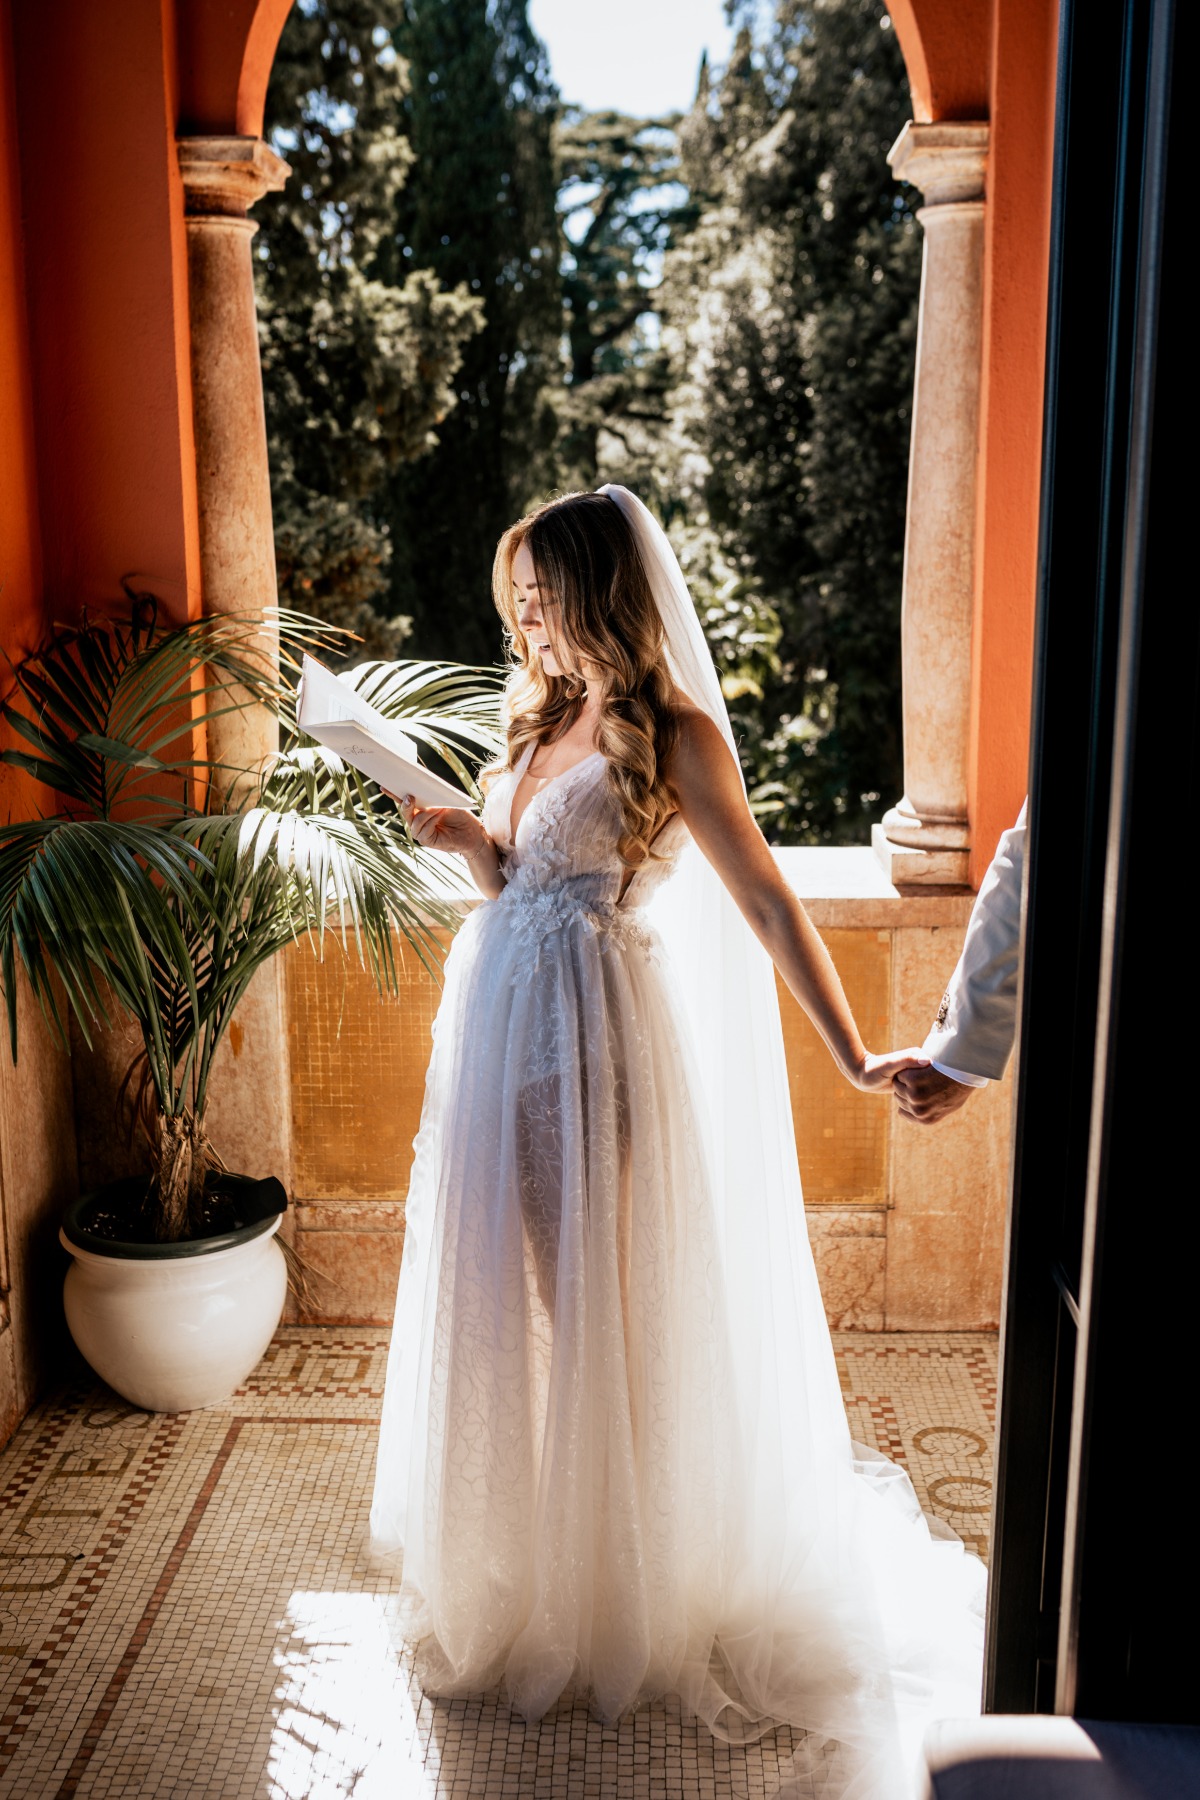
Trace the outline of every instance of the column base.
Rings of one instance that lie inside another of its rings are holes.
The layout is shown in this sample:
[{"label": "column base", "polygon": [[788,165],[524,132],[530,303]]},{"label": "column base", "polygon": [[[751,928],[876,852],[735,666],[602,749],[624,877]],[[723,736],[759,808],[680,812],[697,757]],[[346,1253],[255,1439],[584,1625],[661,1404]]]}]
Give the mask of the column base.
[{"label": "column base", "polygon": [[969,850],[945,848],[920,849],[893,842],[887,835],[882,824],[872,826],[872,847],[888,878],[894,886],[964,886],[968,884]]},{"label": "column base", "polygon": [[965,815],[960,818],[943,814],[923,814],[916,811],[906,796],[885,813],[882,820],[883,831],[892,843],[917,849],[969,850],[970,845],[970,829]]}]

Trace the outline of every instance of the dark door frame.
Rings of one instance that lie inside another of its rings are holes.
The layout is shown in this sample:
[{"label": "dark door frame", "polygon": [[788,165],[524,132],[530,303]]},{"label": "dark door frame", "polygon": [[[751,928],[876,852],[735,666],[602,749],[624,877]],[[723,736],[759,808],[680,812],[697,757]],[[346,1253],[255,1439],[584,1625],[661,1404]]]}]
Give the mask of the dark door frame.
[{"label": "dark door frame", "polygon": [[1184,1431],[1194,1353],[1188,1288],[1197,1250],[1196,1200],[1171,1207],[1175,1170],[1191,1170],[1189,1082],[1164,1079],[1197,1003],[1180,883],[1170,879],[1169,845],[1185,846],[1195,806],[1200,604],[1184,602],[1192,532],[1180,461],[1188,443],[1188,353],[1182,219],[1184,34],[1195,15],[1169,0],[1061,0],[1034,711],[1011,1222],[1003,1310],[997,1477],[984,1701],[988,1710],[1190,1722],[1200,1717],[1196,1685],[1169,1647],[1197,1589],[1187,1556],[1163,1521],[1155,1471]]}]

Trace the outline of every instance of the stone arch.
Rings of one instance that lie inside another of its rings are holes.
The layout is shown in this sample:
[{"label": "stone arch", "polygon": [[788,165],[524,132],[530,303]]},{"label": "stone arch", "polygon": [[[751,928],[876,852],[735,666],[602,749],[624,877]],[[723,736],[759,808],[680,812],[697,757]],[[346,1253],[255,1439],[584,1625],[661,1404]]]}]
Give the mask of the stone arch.
[{"label": "stone arch", "polygon": [[909,75],[914,120],[919,123],[984,119],[988,117],[991,10],[990,0],[889,0],[888,8]]},{"label": "stone arch", "polygon": [[261,134],[266,91],[279,39],[294,0],[177,0],[180,135],[233,134],[255,138]]}]

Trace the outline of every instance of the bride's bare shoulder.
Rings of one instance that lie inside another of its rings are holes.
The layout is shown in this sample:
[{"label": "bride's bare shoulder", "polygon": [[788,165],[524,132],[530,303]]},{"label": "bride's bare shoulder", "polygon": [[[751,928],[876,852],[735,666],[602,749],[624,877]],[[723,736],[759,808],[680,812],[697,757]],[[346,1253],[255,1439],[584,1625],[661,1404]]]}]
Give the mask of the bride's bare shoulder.
[{"label": "bride's bare shoulder", "polygon": [[667,758],[665,772],[671,787],[687,787],[690,780],[703,780],[709,776],[714,767],[722,768],[729,755],[727,744],[719,728],[711,716],[684,696],[680,694],[671,711],[677,727],[676,740]]},{"label": "bride's bare shoulder", "polygon": [[714,744],[723,744],[724,740],[719,728],[709,713],[697,705],[677,689],[670,707],[672,717],[677,727],[677,737],[680,742],[705,747]]}]

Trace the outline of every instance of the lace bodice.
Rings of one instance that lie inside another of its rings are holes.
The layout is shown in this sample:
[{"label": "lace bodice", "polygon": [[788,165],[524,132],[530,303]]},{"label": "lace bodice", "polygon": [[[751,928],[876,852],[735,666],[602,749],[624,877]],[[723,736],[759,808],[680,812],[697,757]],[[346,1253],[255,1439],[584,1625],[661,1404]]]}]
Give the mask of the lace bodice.
[{"label": "lace bodice", "polygon": [[603,914],[630,913],[643,906],[672,871],[688,834],[682,819],[675,814],[660,831],[654,843],[654,855],[629,878],[616,852],[621,826],[620,807],[605,778],[606,760],[596,751],[553,778],[528,801],[512,834],[511,815],[514,792],[532,757],[533,745],[526,749],[515,768],[496,777],[490,786],[481,818],[501,857],[506,886],[505,900],[535,902],[548,912],[558,905]]}]

